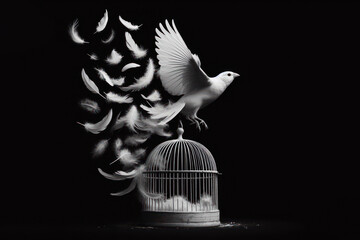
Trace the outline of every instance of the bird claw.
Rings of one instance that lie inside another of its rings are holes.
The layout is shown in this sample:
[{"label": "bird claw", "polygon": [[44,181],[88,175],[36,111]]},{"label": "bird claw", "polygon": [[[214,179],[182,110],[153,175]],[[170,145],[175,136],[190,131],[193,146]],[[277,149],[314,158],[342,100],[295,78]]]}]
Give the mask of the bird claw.
[{"label": "bird claw", "polygon": [[201,126],[202,124],[207,131],[208,127],[208,126],[204,120],[201,120],[200,123]]}]

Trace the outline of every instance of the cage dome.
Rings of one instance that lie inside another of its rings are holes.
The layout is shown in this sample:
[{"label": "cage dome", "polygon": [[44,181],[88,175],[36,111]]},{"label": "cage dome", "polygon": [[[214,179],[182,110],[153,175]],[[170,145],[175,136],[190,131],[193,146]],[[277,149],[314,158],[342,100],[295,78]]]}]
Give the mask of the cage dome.
[{"label": "cage dome", "polygon": [[179,138],[166,141],[157,146],[148,156],[143,173],[143,178],[145,190],[152,195],[161,196],[156,198],[149,197],[145,197],[143,203],[143,212],[144,220],[147,225],[160,226],[218,226],[220,216],[218,208],[218,173],[215,161],[209,150],[201,144],[192,140],[183,139],[182,135],[184,130],[179,127],[178,132]]}]

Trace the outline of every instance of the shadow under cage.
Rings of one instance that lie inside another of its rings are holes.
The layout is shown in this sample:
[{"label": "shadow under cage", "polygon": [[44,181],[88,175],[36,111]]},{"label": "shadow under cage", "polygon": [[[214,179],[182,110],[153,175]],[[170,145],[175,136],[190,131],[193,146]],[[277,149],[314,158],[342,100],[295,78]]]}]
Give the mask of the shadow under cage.
[{"label": "shadow under cage", "polygon": [[179,138],[164,142],[157,146],[149,155],[146,161],[146,167],[142,174],[142,179],[146,192],[159,197],[144,197],[143,202],[143,223],[147,225],[158,226],[190,227],[207,226],[216,226],[220,225],[220,216],[218,206],[218,173],[215,161],[209,150],[200,143],[190,140],[182,138],[183,128],[178,128]]}]

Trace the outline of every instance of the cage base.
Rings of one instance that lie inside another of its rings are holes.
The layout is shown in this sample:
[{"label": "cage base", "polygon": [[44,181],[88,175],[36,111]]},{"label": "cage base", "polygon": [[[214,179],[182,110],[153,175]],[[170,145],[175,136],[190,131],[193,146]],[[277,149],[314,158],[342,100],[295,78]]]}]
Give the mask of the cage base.
[{"label": "cage base", "polygon": [[168,227],[212,227],[220,225],[220,213],[218,209],[213,211],[201,212],[163,212],[147,211],[143,211],[142,216],[142,221],[143,225],[149,226]]}]

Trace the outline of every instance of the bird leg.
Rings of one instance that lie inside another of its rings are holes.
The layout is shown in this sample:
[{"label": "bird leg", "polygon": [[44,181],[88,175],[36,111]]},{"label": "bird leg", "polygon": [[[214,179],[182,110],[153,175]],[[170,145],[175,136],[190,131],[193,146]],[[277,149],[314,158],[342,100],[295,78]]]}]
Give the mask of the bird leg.
[{"label": "bird leg", "polygon": [[193,125],[191,124],[196,124],[196,128],[200,131],[201,131],[201,127],[199,121],[196,120],[195,115],[194,117],[192,116],[188,116],[186,117],[191,123],[189,124]]},{"label": "bird leg", "polygon": [[208,129],[208,127],[205,121],[197,116],[196,114],[195,117],[195,118],[199,123],[200,121],[200,125],[202,125],[206,128],[204,129]]}]

